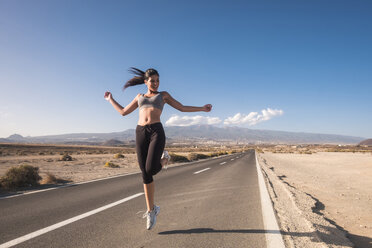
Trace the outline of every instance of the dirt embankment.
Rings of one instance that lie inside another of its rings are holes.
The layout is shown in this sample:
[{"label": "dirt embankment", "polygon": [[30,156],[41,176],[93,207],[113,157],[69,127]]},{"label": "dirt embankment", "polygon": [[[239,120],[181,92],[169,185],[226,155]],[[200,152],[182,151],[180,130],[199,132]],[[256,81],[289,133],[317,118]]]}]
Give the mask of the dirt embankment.
[{"label": "dirt embankment", "polygon": [[370,153],[344,153],[322,152],[310,154],[282,154],[265,152],[258,154],[259,162],[268,181],[269,189],[281,226],[284,231],[284,237],[288,247],[355,247],[372,247],[372,199],[372,157]]}]

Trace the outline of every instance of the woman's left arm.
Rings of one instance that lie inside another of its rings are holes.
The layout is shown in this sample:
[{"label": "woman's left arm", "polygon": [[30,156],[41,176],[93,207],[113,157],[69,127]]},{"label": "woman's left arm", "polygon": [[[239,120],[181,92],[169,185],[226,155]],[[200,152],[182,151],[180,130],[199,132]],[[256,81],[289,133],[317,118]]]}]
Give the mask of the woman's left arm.
[{"label": "woman's left arm", "polygon": [[195,112],[202,111],[207,112],[211,111],[212,107],[212,105],[211,104],[207,104],[202,107],[186,106],[183,105],[172,97],[168,92],[164,91],[165,92],[162,92],[164,102],[176,109],[182,112]]}]

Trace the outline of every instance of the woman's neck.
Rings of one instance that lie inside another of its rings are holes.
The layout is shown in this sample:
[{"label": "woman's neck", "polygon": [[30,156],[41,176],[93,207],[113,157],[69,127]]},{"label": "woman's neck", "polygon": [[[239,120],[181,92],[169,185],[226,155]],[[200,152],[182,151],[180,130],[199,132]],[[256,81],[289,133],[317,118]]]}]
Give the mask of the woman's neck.
[{"label": "woman's neck", "polygon": [[156,91],[153,91],[149,89],[147,93],[147,95],[153,94],[157,94],[160,92]]}]

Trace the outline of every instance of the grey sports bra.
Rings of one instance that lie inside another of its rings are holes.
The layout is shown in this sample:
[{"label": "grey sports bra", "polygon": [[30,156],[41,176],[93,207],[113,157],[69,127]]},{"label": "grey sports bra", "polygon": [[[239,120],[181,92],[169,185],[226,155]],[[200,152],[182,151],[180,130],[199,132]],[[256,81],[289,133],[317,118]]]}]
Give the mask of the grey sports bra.
[{"label": "grey sports bra", "polygon": [[164,101],[161,93],[159,91],[159,93],[151,97],[145,97],[142,93],[138,99],[138,103],[139,109],[144,108],[153,107],[162,110],[164,105]]}]

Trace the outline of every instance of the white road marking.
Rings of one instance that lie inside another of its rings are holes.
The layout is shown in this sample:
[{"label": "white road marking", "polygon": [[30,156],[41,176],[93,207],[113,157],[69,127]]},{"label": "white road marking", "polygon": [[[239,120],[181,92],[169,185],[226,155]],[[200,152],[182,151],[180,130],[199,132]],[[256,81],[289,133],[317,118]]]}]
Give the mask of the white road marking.
[{"label": "white road marking", "polygon": [[17,197],[21,196],[26,195],[37,193],[53,190],[57,189],[58,188],[63,188],[72,186],[75,184],[69,184],[67,185],[59,186],[51,188],[39,190],[32,191],[18,194],[9,196],[0,197],[0,199],[4,199]]},{"label": "white road marking", "polygon": [[[261,169],[258,162],[256,153],[255,152],[256,161],[256,165],[258,177],[260,195],[264,226],[265,230],[265,234],[267,243],[267,248],[285,248],[285,246],[277,222],[273,209],[271,201],[266,187]],[[270,232],[267,231],[270,230]]]},{"label": "white road marking", "polygon": [[[205,169],[192,173],[194,174],[198,174],[205,171],[211,169],[209,168],[205,168]],[[0,248],[1,248],[1,247],[0,246]]]},{"label": "white road marking", "polygon": [[139,172],[133,172],[135,173],[130,173],[113,176],[104,178],[96,179],[88,181],[83,182],[73,183],[68,184],[54,187],[46,189],[38,190],[36,190],[28,192],[18,194],[9,196],[0,197],[0,201],[2,199],[12,198],[20,196],[32,194],[37,193],[41,193],[41,192],[53,190],[78,185],[104,180],[109,179],[126,176],[141,173]]},{"label": "white road marking", "polygon": [[233,161],[235,159],[232,158],[231,160]]},{"label": "white road marking", "polygon": [[[135,174],[139,174],[141,172],[133,172],[135,173],[130,173],[113,176],[99,179],[96,179],[88,181],[76,183],[66,184],[67,185],[58,186],[46,189],[30,191],[29,192],[21,193],[15,195],[0,197],[0,201],[2,199],[12,198],[21,196],[26,195],[37,193],[41,193],[41,192],[53,190],[68,187],[83,184],[99,181],[109,179],[131,175]],[[214,157],[211,159],[217,159],[221,157],[219,157]],[[181,165],[176,165],[179,166],[184,164],[179,164]]]},{"label": "white road marking", "polygon": [[45,228],[39,230],[23,236],[7,242],[0,245],[0,248],[5,248],[13,246],[21,243],[54,230],[64,226],[95,214],[125,202],[140,196],[144,194],[145,193],[137,193],[137,194],[130,196],[120,200],[99,208],[80,215],[71,218],[61,222],[55,224]]},{"label": "white road marking", "polygon": [[224,162],[220,163],[220,165],[222,165],[226,163],[227,162]]}]

